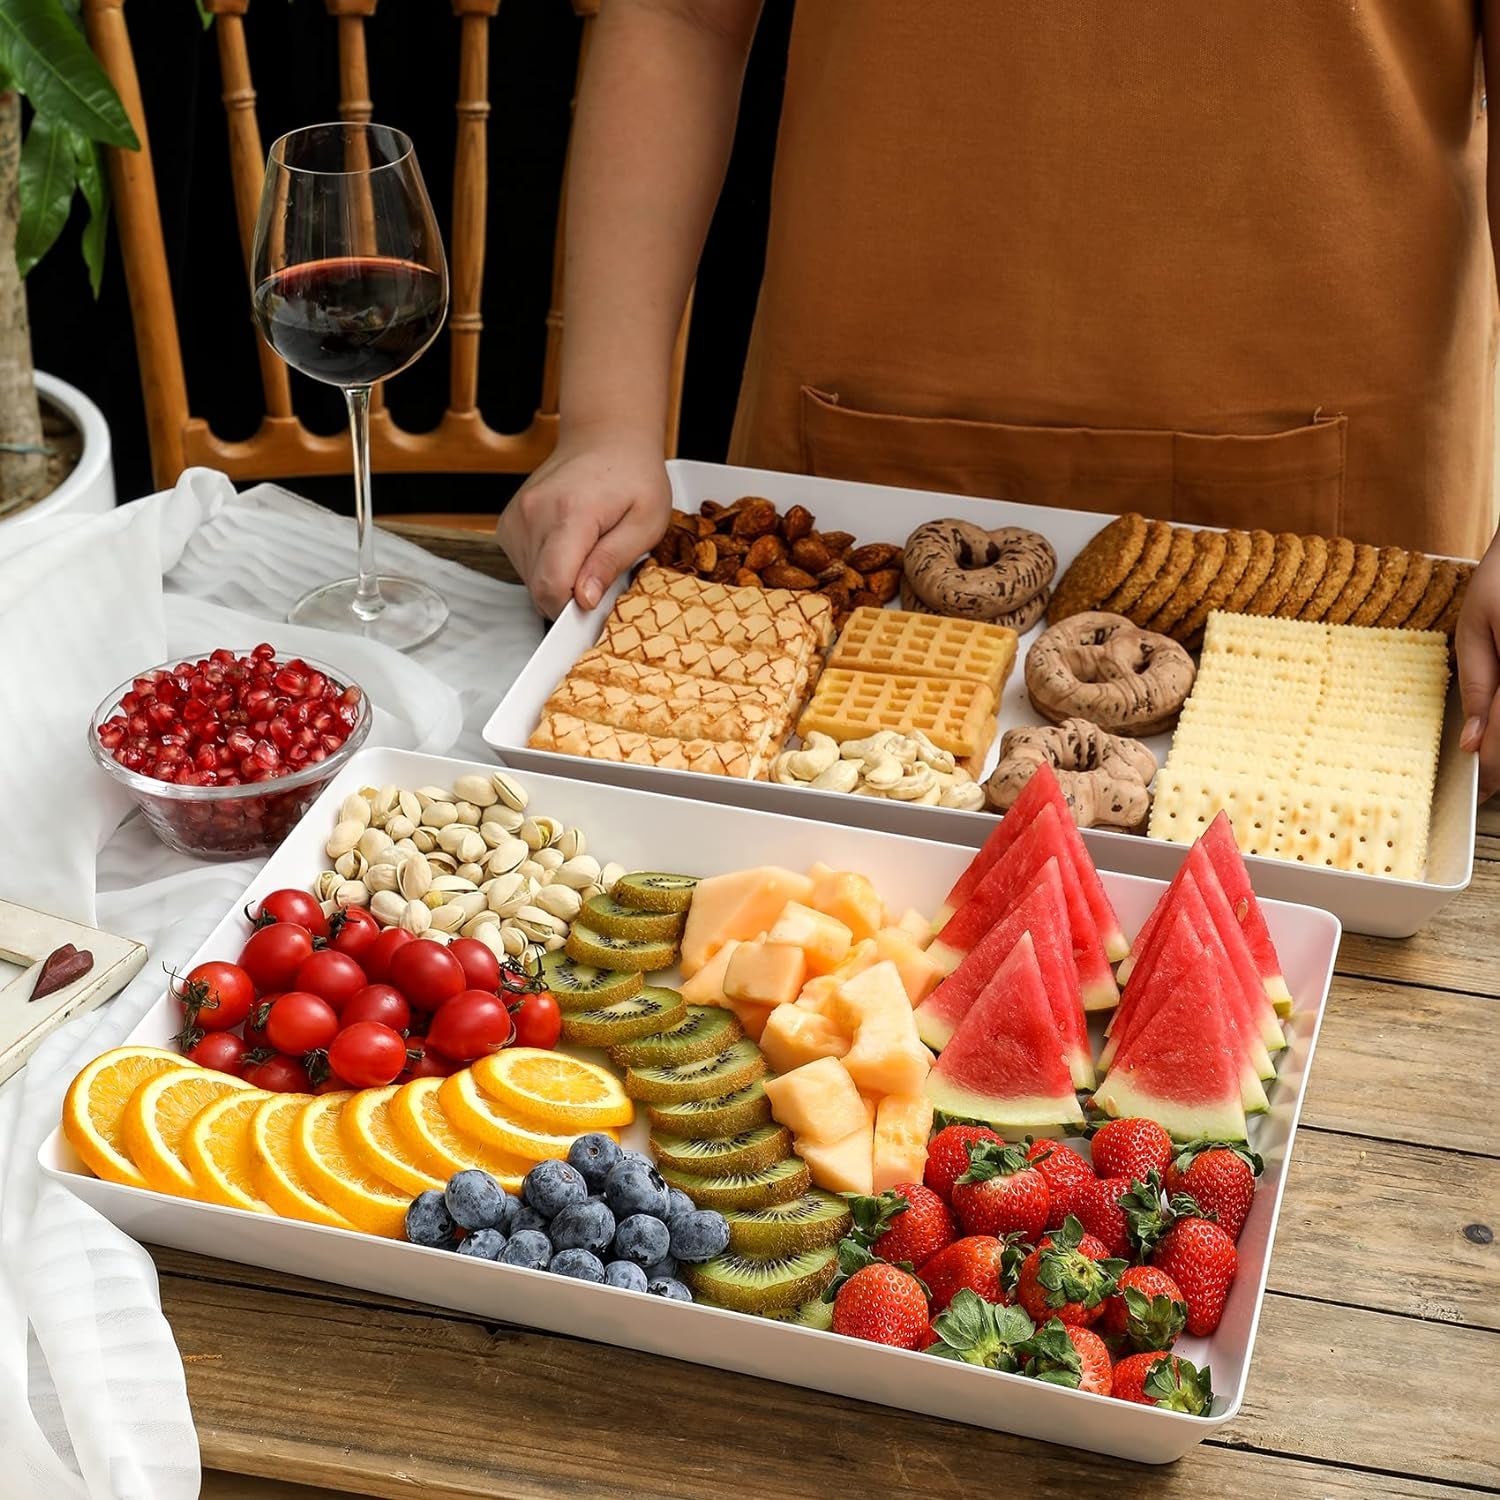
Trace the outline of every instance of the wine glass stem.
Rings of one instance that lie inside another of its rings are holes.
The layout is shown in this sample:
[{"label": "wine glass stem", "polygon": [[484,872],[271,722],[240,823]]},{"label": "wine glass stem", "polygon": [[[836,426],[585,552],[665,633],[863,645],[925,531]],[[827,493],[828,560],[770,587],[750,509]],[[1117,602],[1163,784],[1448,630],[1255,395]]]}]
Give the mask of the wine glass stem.
[{"label": "wine glass stem", "polygon": [[380,591],[375,559],[375,535],[371,512],[369,438],[369,408],[371,388],[367,385],[347,388],[345,393],[349,414],[353,453],[353,469],[358,547],[358,581],[352,609],[361,620],[374,620],[384,611],[385,603]]}]

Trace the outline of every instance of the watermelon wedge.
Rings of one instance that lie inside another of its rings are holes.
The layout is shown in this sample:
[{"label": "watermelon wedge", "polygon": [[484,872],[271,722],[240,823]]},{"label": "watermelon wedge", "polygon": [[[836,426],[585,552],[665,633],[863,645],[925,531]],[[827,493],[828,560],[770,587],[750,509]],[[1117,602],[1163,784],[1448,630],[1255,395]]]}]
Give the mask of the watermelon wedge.
[{"label": "watermelon wedge", "polygon": [[1094,1107],[1115,1118],[1142,1116],[1156,1120],[1176,1139],[1243,1140],[1247,1132],[1240,1086],[1241,1063],[1234,1050],[1229,1010],[1220,969],[1194,931],[1185,911],[1171,913],[1154,968],[1152,984],[1160,999],[1150,1015],[1143,1014],[1093,1098]]},{"label": "watermelon wedge", "polygon": [[916,1010],[915,1018],[920,1039],[935,1050],[942,1050],[993,974],[1025,932],[1031,934],[1045,990],[1060,1034],[1075,1088],[1086,1091],[1094,1086],[1095,1076],[1076,963],[1073,957],[1067,908],[1059,862],[1051,855],[1042,866],[1025,898],[1003,919],[990,928],[960,964]]},{"label": "watermelon wedge", "polygon": [[925,1091],[935,1107],[956,1116],[987,1122],[1005,1134],[1061,1134],[1066,1126],[1078,1130],[1083,1121],[1060,1033],[1046,991],[1031,932],[1024,931],[957,1027],[928,1076]]},{"label": "watermelon wedge", "polygon": [[1052,804],[1060,815],[1066,847],[1108,961],[1117,963],[1128,955],[1130,948],[1092,860],[1073,820],[1073,815],[1052,768],[1044,763],[1031,777],[1016,800],[958,880],[934,918],[933,931],[939,934],[955,912],[968,900],[988,872],[1029,827],[1044,807]]},{"label": "watermelon wedge", "polygon": [[965,902],[925,952],[946,973],[952,973],[991,927],[1004,918],[1024,898],[1048,858],[1056,858],[1066,902],[1073,954],[1079,977],[1085,1010],[1109,1009],[1118,1002],[1118,988],[1062,836],[1062,821],[1054,805],[1045,806],[1004,854],[991,867]]}]

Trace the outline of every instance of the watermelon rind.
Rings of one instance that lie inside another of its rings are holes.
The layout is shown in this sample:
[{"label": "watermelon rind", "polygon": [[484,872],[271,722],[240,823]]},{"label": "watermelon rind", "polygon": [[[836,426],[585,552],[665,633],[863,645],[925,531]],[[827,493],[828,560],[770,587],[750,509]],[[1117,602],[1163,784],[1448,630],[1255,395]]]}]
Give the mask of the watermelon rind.
[{"label": "watermelon rind", "polygon": [[925,1091],[935,1108],[955,1117],[989,1124],[1002,1134],[1018,1135],[1028,1133],[1032,1135],[1054,1137],[1077,1132],[1084,1122],[1076,1096],[1070,1095],[1065,1100],[1046,1096],[998,1101],[964,1088],[930,1073]]},{"label": "watermelon rind", "polygon": [[1151,1096],[1137,1086],[1133,1079],[1120,1072],[1109,1074],[1093,1096],[1094,1107],[1114,1118],[1123,1119],[1142,1117],[1156,1120],[1175,1140],[1186,1141],[1204,1138],[1219,1140],[1244,1140],[1246,1133],[1245,1113],[1237,1100],[1216,1105],[1176,1103]]}]

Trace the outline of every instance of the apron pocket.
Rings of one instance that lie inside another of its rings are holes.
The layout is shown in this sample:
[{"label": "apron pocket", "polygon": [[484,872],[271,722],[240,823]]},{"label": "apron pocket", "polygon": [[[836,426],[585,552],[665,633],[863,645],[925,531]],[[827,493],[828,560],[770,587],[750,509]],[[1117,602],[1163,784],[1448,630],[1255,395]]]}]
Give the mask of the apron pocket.
[{"label": "apron pocket", "polygon": [[1256,436],[1174,434],[1173,519],[1205,525],[1335,536],[1342,534],[1347,417],[1338,416],[1275,434]]}]

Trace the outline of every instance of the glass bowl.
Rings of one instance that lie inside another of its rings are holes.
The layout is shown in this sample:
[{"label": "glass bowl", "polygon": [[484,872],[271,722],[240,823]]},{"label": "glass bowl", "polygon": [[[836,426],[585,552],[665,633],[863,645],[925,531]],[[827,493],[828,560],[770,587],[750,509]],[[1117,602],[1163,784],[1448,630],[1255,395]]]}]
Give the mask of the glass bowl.
[{"label": "glass bowl", "polygon": [[[95,710],[88,731],[90,753],[103,772],[126,789],[157,836],[172,849],[200,858],[220,860],[240,859],[273,853],[322,790],[366,740],[374,716],[368,695],[360,690],[358,716],[342,746],[288,774],[232,786],[197,786],[165,781],[134,771],[119,763],[100,739],[101,726],[122,709],[122,701],[138,679],[160,672],[172,673],[178,661],[148,667],[112,691]],[[297,660],[327,677],[330,683],[344,689],[359,686],[334,669],[310,658],[277,655],[271,659],[278,666]],[[235,658],[252,654],[247,650],[234,650]]]}]

